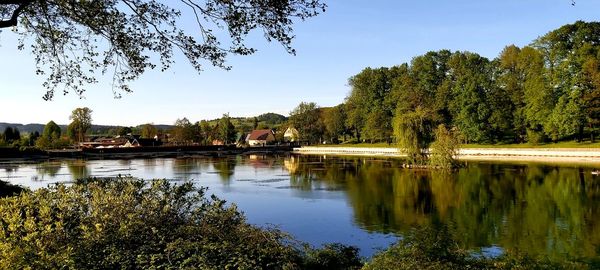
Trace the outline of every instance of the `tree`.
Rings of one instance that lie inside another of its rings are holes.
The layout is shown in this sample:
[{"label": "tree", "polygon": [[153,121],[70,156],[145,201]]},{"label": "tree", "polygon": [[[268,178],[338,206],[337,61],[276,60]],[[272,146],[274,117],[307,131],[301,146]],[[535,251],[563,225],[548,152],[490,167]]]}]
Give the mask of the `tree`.
[{"label": "tree", "polygon": [[50,141],[56,140],[60,138],[61,134],[61,128],[53,121],[49,121],[45,126],[43,132],[42,131],[42,136]]},{"label": "tree", "polygon": [[423,108],[418,107],[413,111],[408,111],[406,112],[398,111],[394,119],[394,134],[397,140],[398,146],[403,153],[407,155],[407,161],[411,164],[424,164],[427,157],[427,149],[432,140],[432,124],[430,118],[430,112]]},{"label": "tree", "polygon": [[299,134],[299,140],[313,144],[316,143],[320,143],[324,133],[324,129],[322,121],[319,111],[318,106],[313,102],[308,103],[306,102],[301,102],[290,114],[290,122],[292,126],[298,130]]},{"label": "tree", "polygon": [[178,143],[189,144],[193,142],[194,138],[194,133],[195,129],[191,123],[188,119],[184,117],[184,118],[176,120],[174,129],[173,130],[173,140]]},{"label": "tree", "polygon": [[27,145],[30,146],[34,146],[37,139],[41,136],[39,132],[37,131],[32,132],[34,133],[30,133],[27,139],[28,140]]},{"label": "tree", "polygon": [[[390,123],[393,111],[393,107],[383,101],[389,94],[392,88],[392,82],[398,69],[397,67],[389,68],[384,67],[375,69],[371,68],[366,68],[356,75],[349,79],[349,84],[352,89],[346,100],[347,106],[347,125],[353,128],[356,137],[360,141],[360,137],[366,133],[370,135],[376,134],[378,138],[381,133],[391,133],[391,125],[385,125],[385,123]],[[366,126],[369,116],[374,117],[380,117],[383,122],[376,123],[384,126],[374,126],[372,121],[368,127]],[[377,109],[376,115],[370,113]],[[374,139],[371,135],[367,139]],[[376,131],[371,130],[373,127]]]},{"label": "tree", "polygon": [[91,116],[92,110],[86,107],[81,108],[77,108],[72,111],[70,118],[72,121],[69,127],[75,136],[77,142],[81,142],[85,139],[84,137],[87,131],[91,128],[92,124],[92,120]]},{"label": "tree", "polygon": [[[137,0],[53,1],[11,0],[0,2],[0,28],[14,27],[21,40],[18,49],[23,50],[27,39],[32,38],[31,50],[37,64],[36,74],[47,75],[44,85],[47,89],[44,99],[52,99],[57,89],[82,95],[86,84],[97,83],[96,72],[112,73],[114,88],[129,92],[128,82],[137,79],[142,73],[159,65],[164,72],[173,62],[174,51],[181,51],[196,70],[201,71],[205,61],[215,66],[229,69],[225,62],[228,55],[249,55],[257,50],[244,44],[246,36],[254,30],[261,30],[268,41],[276,40],[291,54],[295,54],[292,44],[293,38],[293,25],[296,19],[304,20],[325,11],[326,5],[319,0],[266,1],[242,0],[223,1],[219,0],[188,0],[160,2],[155,0]],[[190,33],[181,24],[183,13],[193,14],[191,19],[195,21],[197,33]],[[223,29],[230,37],[225,38],[216,29]],[[114,91],[117,97],[120,92]]]},{"label": "tree", "polygon": [[324,117],[323,121],[326,131],[326,135],[332,143],[336,143],[339,141],[339,137],[346,134],[346,128],[345,124],[346,120],[346,116],[343,105],[340,105],[333,107],[328,110],[324,113]]},{"label": "tree", "polygon": [[430,150],[429,163],[434,166],[440,167],[445,169],[449,169],[454,168],[457,164],[456,158],[460,145],[460,136],[457,129],[448,129],[444,124],[440,124],[434,131],[435,141],[431,143]]},{"label": "tree", "polygon": [[213,129],[210,125],[208,121],[204,120],[201,120],[199,126],[200,135],[201,139],[200,143],[204,145],[208,145],[212,142],[215,137],[213,133]]},{"label": "tree", "polygon": [[14,128],[10,127],[6,127],[3,133],[3,138],[5,142],[9,144],[14,142],[20,140],[21,136],[19,131],[16,127]]},{"label": "tree", "polygon": [[483,143],[491,141],[490,118],[492,111],[488,101],[492,86],[490,67],[489,60],[474,53],[464,52],[460,52],[452,55],[449,64],[452,71],[449,77],[452,82],[452,99],[449,105],[455,126],[461,131],[466,141]]},{"label": "tree", "polygon": [[132,128],[130,127],[120,127],[117,132],[117,133],[119,136],[123,136],[127,135],[132,134]]},{"label": "tree", "polygon": [[217,126],[217,138],[222,141],[225,145],[235,142],[236,136],[235,126],[231,123],[230,119],[229,114],[223,114],[222,118],[218,121]]},{"label": "tree", "polygon": [[149,123],[150,124],[146,124],[142,125],[141,130],[141,137],[144,138],[154,138],[158,133],[157,128],[153,125]]}]

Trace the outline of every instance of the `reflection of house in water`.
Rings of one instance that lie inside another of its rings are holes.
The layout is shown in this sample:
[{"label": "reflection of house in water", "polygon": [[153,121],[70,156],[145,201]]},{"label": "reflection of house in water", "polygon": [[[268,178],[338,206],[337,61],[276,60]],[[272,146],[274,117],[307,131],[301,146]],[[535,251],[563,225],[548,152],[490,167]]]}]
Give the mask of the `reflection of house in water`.
[{"label": "reflection of house in water", "polygon": [[149,147],[158,146],[162,145],[162,141],[158,137],[152,138],[142,138],[138,135],[125,135],[127,136],[107,137],[91,137],[88,141],[79,143],[82,148],[96,148],[100,149],[107,148],[120,148],[143,147]]},{"label": "reflection of house in water", "polygon": [[293,174],[298,170],[299,166],[299,158],[293,155],[290,156],[284,159],[283,163],[285,168],[289,171],[290,174]]},{"label": "reflection of house in water", "polygon": [[247,162],[253,166],[251,167],[258,168],[269,168],[273,166],[274,164],[274,158],[266,155],[258,155],[254,154],[248,156],[249,160],[249,162]]}]

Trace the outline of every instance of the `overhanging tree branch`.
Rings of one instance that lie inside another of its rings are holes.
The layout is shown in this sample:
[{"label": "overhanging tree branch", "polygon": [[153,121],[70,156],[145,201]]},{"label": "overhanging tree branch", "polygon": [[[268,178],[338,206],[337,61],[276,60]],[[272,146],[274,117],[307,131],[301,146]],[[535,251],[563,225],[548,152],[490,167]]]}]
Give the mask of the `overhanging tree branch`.
[{"label": "overhanging tree branch", "polygon": [[23,1],[8,0],[4,1],[0,0],[0,4],[6,5],[9,4],[18,5],[18,6],[13,12],[9,20],[0,20],[0,28],[5,28],[15,26],[17,26],[18,22],[18,18],[21,13],[25,7],[26,7],[33,1],[31,0],[21,0]]}]

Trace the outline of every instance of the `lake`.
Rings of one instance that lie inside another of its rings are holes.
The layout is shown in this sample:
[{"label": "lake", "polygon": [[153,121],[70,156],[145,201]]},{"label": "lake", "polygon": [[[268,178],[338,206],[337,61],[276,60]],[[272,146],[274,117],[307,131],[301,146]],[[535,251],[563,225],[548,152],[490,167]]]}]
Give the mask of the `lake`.
[{"label": "lake", "polygon": [[146,179],[165,178],[174,181],[193,181],[196,185],[208,187],[208,192],[237,205],[251,223],[263,226],[276,226],[301,240],[317,246],[331,241],[358,246],[363,256],[369,256],[393,243],[404,233],[418,226],[443,223],[452,228],[462,246],[494,255],[506,250],[527,252],[532,255],[545,255],[555,258],[577,257],[592,258],[598,255],[600,248],[600,178],[592,174],[592,168],[580,165],[524,164],[489,162],[469,162],[455,172],[402,169],[402,159],[356,157],[247,155],[243,156],[115,160],[71,160],[36,162],[0,162],[0,179],[35,189],[59,182],[71,182],[73,178],[115,176],[132,176]]}]

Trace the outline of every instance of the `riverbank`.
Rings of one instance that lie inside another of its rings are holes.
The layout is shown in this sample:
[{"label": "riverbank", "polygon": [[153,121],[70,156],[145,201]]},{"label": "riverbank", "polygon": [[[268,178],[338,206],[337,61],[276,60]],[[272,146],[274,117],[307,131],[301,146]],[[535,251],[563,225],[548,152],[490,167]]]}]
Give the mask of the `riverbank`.
[{"label": "riverbank", "polygon": [[294,147],[285,145],[282,146],[247,147],[243,148],[232,146],[171,146],[149,147],[115,148],[93,149],[79,149],[49,150],[27,149],[23,150],[16,148],[0,148],[0,160],[37,160],[75,158],[96,159],[122,159],[145,158],[169,158],[195,156],[217,156],[230,155],[253,154],[270,154],[289,153]]},{"label": "riverbank", "polygon": [[[461,160],[480,160],[503,161],[521,161],[544,162],[589,163],[596,163],[600,164],[600,149],[596,148],[464,148],[459,150],[459,154],[458,158]],[[293,152],[300,154],[325,155],[341,155],[364,156],[393,157],[401,157],[406,156],[400,152],[398,148],[386,147],[320,147],[308,147],[294,148]]]}]

